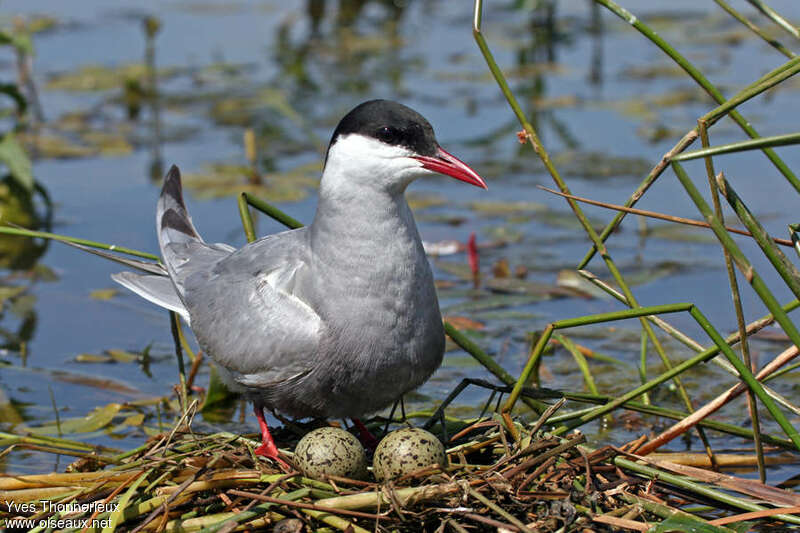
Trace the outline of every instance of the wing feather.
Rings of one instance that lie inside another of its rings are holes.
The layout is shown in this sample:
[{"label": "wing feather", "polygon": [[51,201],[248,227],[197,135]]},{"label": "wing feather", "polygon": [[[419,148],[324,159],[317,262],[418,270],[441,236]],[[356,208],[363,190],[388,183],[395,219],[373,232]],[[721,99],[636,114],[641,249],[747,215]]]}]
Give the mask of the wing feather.
[{"label": "wing feather", "polygon": [[320,317],[296,290],[298,278],[303,277],[308,268],[307,255],[307,233],[304,228],[269,236],[246,246],[217,262],[211,270],[193,272],[184,279],[184,300],[191,316],[193,330],[201,346],[241,384],[248,386],[262,386],[287,380],[307,372],[316,356],[323,327]]}]

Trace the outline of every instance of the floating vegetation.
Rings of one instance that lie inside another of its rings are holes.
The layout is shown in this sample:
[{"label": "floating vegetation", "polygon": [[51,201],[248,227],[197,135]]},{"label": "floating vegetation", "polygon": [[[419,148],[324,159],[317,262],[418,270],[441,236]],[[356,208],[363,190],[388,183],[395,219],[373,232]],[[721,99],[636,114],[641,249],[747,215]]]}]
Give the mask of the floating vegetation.
[{"label": "floating vegetation", "polygon": [[109,288],[105,289],[97,289],[90,292],[89,297],[96,300],[109,300],[115,297],[120,293],[119,289],[115,288]]},{"label": "floating vegetation", "polygon": [[694,228],[672,224],[656,225],[648,227],[646,234],[649,236],[661,239],[683,242],[706,243],[715,243],[716,239],[709,232]]},{"label": "floating vegetation", "polygon": [[470,202],[469,207],[475,212],[482,215],[489,216],[510,217],[529,216],[531,217],[538,213],[546,211],[547,207],[543,203],[524,201],[503,202],[495,201],[480,201],[476,202]]},{"label": "floating vegetation", "polygon": [[[46,84],[46,88],[52,90],[75,91],[105,91],[123,88],[127,80],[144,78],[148,73],[147,64],[135,63],[114,67],[95,65],[84,66],[73,72],[66,72],[50,76]],[[166,80],[179,74],[182,69],[174,68],[163,68],[158,70],[157,75],[159,79]]]},{"label": "floating vegetation", "polygon": [[607,153],[576,151],[568,151],[555,154],[552,162],[560,167],[565,175],[594,179],[601,178],[624,177],[638,177],[646,174],[652,166],[650,162],[642,158],[623,156],[615,156]]},{"label": "floating vegetation", "polygon": [[680,66],[673,63],[664,63],[660,64],[641,66],[628,66],[621,71],[621,76],[633,79],[644,80],[648,80],[665,77],[670,78],[684,78],[685,72]]},{"label": "floating vegetation", "polygon": [[42,159],[64,159],[83,158],[100,156],[107,157],[116,157],[128,155],[133,152],[134,147],[128,138],[128,132],[121,131],[113,132],[91,129],[87,127],[79,132],[61,131],[55,129],[35,134],[25,134],[21,136],[31,153]]},{"label": "floating vegetation", "polygon": [[671,90],[661,95],[627,99],[623,101],[612,104],[612,107],[629,116],[647,121],[655,121],[659,119],[659,110],[667,108],[685,106],[688,104],[703,103],[708,103],[708,96],[701,89],[687,88],[674,88]]},{"label": "floating vegetation", "polygon": [[85,353],[79,354],[75,357],[75,361],[81,363],[129,363],[139,361],[143,358],[143,354],[136,354],[124,350],[110,349],[101,354],[89,354]]},{"label": "floating vegetation", "polygon": [[246,192],[268,199],[273,203],[302,201],[319,183],[320,165],[317,161],[299,165],[287,171],[258,175],[256,180],[253,179],[253,171],[251,167],[242,165],[217,163],[209,165],[203,173],[188,173],[183,176],[184,186],[193,192],[196,197],[205,198],[214,198],[235,195]]},{"label": "floating vegetation", "polygon": [[[61,23],[57,18],[43,14],[36,14],[23,17],[14,17],[14,20],[9,22],[14,24],[16,31],[32,34],[46,32],[58,28]],[[3,25],[7,22],[4,15],[0,20],[0,25]]]}]

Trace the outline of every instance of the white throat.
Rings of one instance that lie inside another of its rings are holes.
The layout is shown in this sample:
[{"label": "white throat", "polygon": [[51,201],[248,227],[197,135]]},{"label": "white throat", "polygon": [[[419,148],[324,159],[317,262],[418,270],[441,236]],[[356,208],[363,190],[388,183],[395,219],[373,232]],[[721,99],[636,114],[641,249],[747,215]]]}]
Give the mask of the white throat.
[{"label": "white throat", "polygon": [[347,134],[339,137],[335,143],[330,147],[320,186],[320,199],[353,200],[354,195],[357,202],[360,197],[365,201],[373,193],[396,195],[402,194],[412,181],[431,172],[423,168],[421,163],[412,157],[414,152],[404,147],[387,145],[373,138],[357,134]]}]

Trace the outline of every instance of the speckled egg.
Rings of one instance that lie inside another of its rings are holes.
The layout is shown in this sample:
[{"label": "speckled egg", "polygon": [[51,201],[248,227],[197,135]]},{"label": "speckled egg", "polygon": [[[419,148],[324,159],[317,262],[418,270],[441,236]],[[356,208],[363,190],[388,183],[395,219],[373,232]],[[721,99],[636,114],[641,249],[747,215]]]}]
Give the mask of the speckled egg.
[{"label": "speckled egg", "polygon": [[392,432],[382,439],[375,452],[373,462],[374,475],[378,481],[393,479],[429,466],[439,465],[446,466],[446,457],[443,445],[434,435],[427,431],[417,428],[403,428]]},{"label": "speckled egg", "polygon": [[322,480],[327,476],[338,476],[356,479],[364,479],[367,474],[367,462],[364,448],[355,436],[344,430],[332,427],[322,427],[314,430],[305,435],[298,443],[294,452],[296,465],[306,477]]}]

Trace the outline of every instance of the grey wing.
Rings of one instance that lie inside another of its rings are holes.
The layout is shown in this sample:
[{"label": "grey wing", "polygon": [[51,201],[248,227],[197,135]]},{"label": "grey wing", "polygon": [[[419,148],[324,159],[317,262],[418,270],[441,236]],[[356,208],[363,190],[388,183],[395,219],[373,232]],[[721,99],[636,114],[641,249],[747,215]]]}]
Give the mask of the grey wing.
[{"label": "grey wing", "polygon": [[323,327],[320,317],[303,299],[296,289],[304,284],[297,282],[307,274],[307,236],[305,228],[269,236],[246,246],[221,260],[209,271],[192,273],[183,280],[184,299],[191,318],[192,328],[200,344],[213,359],[228,371],[237,383],[250,387],[265,387],[309,372],[316,355]]},{"label": "grey wing", "polygon": [[169,270],[169,276],[182,300],[185,293],[185,283],[188,278],[196,274],[209,274],[220,263],[234,253],[236,249],[226,244],[220,243],[209,244],[201,241],[190,241],[178,243],[165,243],[164,250],[170,259],[166,260]]},{"label": "grey wing", "polygon": [[110,276],[113,280],[149,301],[169,310],[177,313],[187,321],[190,325],[190,317],[171,280],[166,276],[161,275],[139,274],[131,272],[122,272]]},{"label": "grey wing", "polygon": [[[172,243],[167,245],[172,251],[174,277],[168,276],[164,268],[157,264],[151,265],[146,263],[117,258],[108,254],[97,254],[152,273],[150,274],[139,274],[131,272],[124,272],[112,275],[112,279],[137,294],[155,304],[178,313],[191,325],[191,318],[183,301],[183,282],[186,277],[194,272],[212,269],[216,263],[236,250],[225,244],[206,244],[199,240],[185,243]],[[150,267],[145,269],[140,264]]]}]

